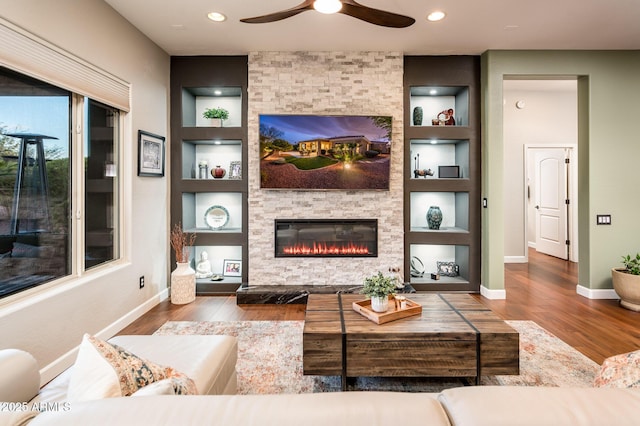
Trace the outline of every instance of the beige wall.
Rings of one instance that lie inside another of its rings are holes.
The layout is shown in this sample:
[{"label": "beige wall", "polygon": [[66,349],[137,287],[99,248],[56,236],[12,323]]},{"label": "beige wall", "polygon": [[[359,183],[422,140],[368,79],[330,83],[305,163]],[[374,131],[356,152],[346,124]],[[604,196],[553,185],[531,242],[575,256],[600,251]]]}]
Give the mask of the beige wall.
[{"label": "beige wall", "polygon": [[[488,51],[482,57],[483,104],[483,196],[488,198],[490,207],[483,211],[482,223],[483,243],[482,278],[483,286],[490,290],[504,289],[504,199],[505,193],[503,125],[503,81],[506,76],[523,76],[529,78],[578,76],[579,221],[579,293],[589,297],[611,297],[610,268],[619,265],[621,255],[640,251],[640,222],[637,218],[640,207],[640,198],[632,195],[640,149],[638,141],[638,118],[640,114],[640,105],[632,94],[640,92],[640,51]],[[595,222],[596,214],[612,213],[612,226],[597,226]]]},{"label": "beige wall", "polygon": [[[403,152],[403,57],[400,53],[378,52],[263,52],[249,54],[249,109],[248,113],[249,167],[249,285],[328,285],[332,284],[345,285],[361,283],[363,278],[379,270],[386,272],[390,266],[403,267],[403,188],[402,174]],[[312,191],[260,190],[258,124],[259,114],[314,114],[389,115],[393,117],[390,191]],[[347,219],[378,218],[378,258],[274,258],[274,222],[276,218]]]},{"label": "beige wall", "polygon": [[[161,135],[168,135],[169,56],[144,36],[101,0],[62,0],[50,1],[28,0],[0,0],[0,15],[9,21],[131,84],[132,112],[126,115],[125,128],[123,176],[125,190],[121,199],[124,212],[124,250],[126,261],[119,265],[88,273],[84,276],[26,298],[22,297],[4,299],[0,303],[0,348],[14,347],[33,352],[41,367],[50,366],[44,376],[54,374],[72,357],[60,358],[79,344],[82,334],[86,332],[109,337],[157,301],[166,290],[167,280],[168,178],[137,178],[137,131],[141,129]],[[143,290],[138,289],[138,278],[144,274],[147,283]]]}]

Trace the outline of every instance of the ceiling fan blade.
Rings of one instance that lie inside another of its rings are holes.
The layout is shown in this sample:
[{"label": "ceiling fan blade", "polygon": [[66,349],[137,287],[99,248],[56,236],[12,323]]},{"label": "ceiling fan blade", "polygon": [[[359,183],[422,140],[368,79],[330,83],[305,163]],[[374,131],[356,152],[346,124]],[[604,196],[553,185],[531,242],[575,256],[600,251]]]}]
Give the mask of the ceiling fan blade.
[{"label": "ceiling fan blade", "polygon": [[404,28],[414,24],[416,19],[409,17],[369,7],[358,3],[354,0],[341,0],[343,6],[339,13],[345,14],[364,21],[377,25],[395,28]]},{"label": "ceiling fan blade", "polygon": [[249,18],[240,19],[241,22],[248,23],[266,23],[273,22],[285,19],[296,15],[307,10],[313,9],[313,4],[314,0],[306,0],[298,5],[292,8],[269,14],[261,16]]}]

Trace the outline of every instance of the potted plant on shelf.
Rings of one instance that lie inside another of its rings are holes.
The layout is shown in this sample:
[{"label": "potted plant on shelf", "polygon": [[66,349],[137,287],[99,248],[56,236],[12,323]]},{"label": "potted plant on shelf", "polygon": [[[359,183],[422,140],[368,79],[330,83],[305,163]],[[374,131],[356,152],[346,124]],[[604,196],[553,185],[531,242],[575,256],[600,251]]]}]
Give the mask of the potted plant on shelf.
[{"label": "potted plant on shelf", "polygon": [[371,308],[376,312],[386,312],[388,309],[389,296],[395,292],[396,288],[396,281],[394,277],[384,276],[380,271],[377,274],[364,279],[362,291],[360,291],[371,299]]},{"label": "potted plant on shelf", "polygon": [[627,255],[622,257],[622,262],[625,268],[612,268],[612,279],[614,289],[620,298],[620,305],[628,309],[638,312],[640,311],[640,252],[634,257]]},{"label": "potted plant on shelf", "polygon": [[189,266],[189,249],[195,242],[196,234],[188,234],[183,231],[180,221],[172,229],[170,235],[170,242],[175,254],[177,267],[171,274],[171,285],[170,289],[171,301],[174,304],[184,304],[189,303],[195,300],[196,282],[195,271]]},{"label": "potted plant on shelf", "polygon": [[203,113],[203,117],[207,119],[211,119],[213,127],[221,127],[224,120],[228,119],[230,113],[226,109],[218,107],[219,108],[207,108]]}]

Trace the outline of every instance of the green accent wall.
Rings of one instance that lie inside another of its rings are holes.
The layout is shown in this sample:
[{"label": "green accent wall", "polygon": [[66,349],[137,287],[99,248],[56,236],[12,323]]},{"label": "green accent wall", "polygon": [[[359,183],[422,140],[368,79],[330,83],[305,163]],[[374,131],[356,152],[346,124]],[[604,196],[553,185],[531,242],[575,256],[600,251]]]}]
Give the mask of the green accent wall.
[{"label": "green accent wall", "polygon": [[[487,51],[482,56],[482,196],[488,198],[488,208],[482,211],[482,285],[491,290],[504,290],[504,202],[504,169],[503,146],[503,82],[504,78],[551,79],[574,78],[578,80],[578,176],[579,202],[578,206],[579,228],[579,280],[578,284],[591,290],[612,289],[610,268],[620,266],[621,255],[640,253],[640,196],[638,190],[640,167],[640,50],[630,51]],[[612,214],[612,225],[596,225],[596,214]]]}]

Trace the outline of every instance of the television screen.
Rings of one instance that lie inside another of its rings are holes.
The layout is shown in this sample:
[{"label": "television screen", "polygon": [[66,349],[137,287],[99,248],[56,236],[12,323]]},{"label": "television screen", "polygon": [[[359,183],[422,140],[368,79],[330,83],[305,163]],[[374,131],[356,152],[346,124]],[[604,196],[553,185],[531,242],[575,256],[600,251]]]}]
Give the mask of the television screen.
[{"label": "television screen", "polygon": [[333,116],[307,115],[260,115],[259,120],[261,189],[341,190],[389,190],[392,116],[353,116],[349,115]]}]

